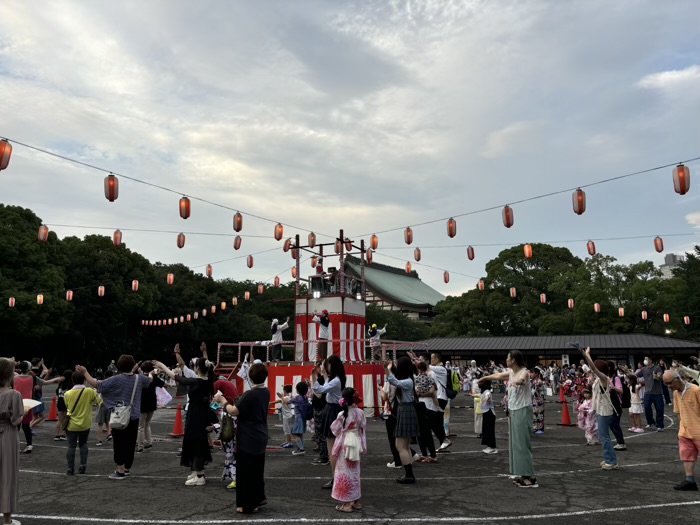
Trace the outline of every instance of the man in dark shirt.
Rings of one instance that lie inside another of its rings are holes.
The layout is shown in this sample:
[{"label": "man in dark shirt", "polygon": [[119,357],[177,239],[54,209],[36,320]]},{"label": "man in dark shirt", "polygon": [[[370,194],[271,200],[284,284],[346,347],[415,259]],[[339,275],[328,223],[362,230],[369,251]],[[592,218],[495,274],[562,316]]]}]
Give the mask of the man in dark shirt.
[{"label": "man in dark shirt", "polygon": [[[654,364],[650,357],[645,357],[644,362],[644,367],[636,372],[637,377],[643,378],[644,382],[644,405],[647,424],[645,428],[651,428],[655,425],[658,432],[664,432],[664,402],[662,386],[662,371],[660,367]],[[652,408],[652,403],[656,410],[656,420],[654,420]]]},{"label": "man in dark shirt", "polygon": [[148,387],[142,390],[141,399],[141,416],[139,422],[137,445],[136,451],[140,453],[152,447],[151,432],[151,421],[154,413],[157,408],[157,404],[156,387],[164,387],[164,381],[155,374],[153,365],[151,361],[146,361],[141,364],[141,371],[147,375],[153,375],[153,380]]}]

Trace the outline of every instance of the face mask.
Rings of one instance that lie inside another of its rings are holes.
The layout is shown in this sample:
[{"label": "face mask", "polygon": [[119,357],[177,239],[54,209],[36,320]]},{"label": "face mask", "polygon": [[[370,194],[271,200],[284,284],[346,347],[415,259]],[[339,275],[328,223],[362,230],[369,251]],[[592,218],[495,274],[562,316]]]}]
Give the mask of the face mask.
[{"label": "face mask", "polygon": [[647,366],[649,365],[649,361],[648,360],[644,360],[644,365]]}]

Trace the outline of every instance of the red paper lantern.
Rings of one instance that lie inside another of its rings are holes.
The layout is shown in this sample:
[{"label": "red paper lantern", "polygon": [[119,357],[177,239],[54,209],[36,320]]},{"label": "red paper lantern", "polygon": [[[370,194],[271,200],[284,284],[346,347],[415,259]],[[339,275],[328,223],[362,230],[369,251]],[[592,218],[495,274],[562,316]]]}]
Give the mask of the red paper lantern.
[{"label": "red paper lantern", "polygon": [[291,239],[286,239],[283,245],[283,250],[285,253],[288,252],[291,247]]},{"label": "red paper lantern", "polygon": [[73,299],[74,294],[72,290],[67,290],[66,293],[66,300],[70,303]]},{"label": "red paper lantern", "polygon": [[173,322],[174,324],[178,324],[178,319],[176,316],[174,319],[173,317]]},{"label": "red paper lantern", "polygon": [[575,305],[575,303],[574,299],[570,298],[569,300],[568,298],[567,305],[569,310],[573,310]]},{"label": "red paper lantern", "polygon": [[168,275],[167,273],[167,277],[166,281],[168,285],[173,285],[174,281],[174,275],[173,273],[169,273]]},{"label": "red paper lantern", "polygon": [[683,320],[685,325],[688,326],[691,324],[691,321],[689,316],[684,316]]},{"label": "red paper lantern", "polygon": [[654,240],[654,246],[656,251],[660,253],[664,251],[664,245],[663,241],[661,237],[657,236]]},{"label": "red paper lantern", "polygon": [[113,202],[118,198],[119,192],[119,180],[115,175],[110,173],[104,180],[104,191],[105,197],[108,201]]},{"label": "red paper lantern", "polygon": [[274,279],[274,287],[279,288],[280,286],[280,279],[277,275]]},{"label": "red paper lantern", "polygon": [[594,312],[596,313],[600,313],[601,309],[601,305],[599,303],[595,303],[594,306]]},{"label": "red paper lantern", "polygon": [[541,304],[546,304],[547,302],[547,298],[545,293],[541,293],[543,294],[540,294],[540,300]]},{"label": "red paper lantern", "polygon": [[411,274],[412,268],[412,266],[410,262],[407,262],[405,268],[406,275],[407,274]]},{"label": "red paper lantern", "polygon": [[48,240],[49,230],[48,226],[44,225],[43,225],[39,227],[38,236],[38,240],[42,242],[46,242]]},{"label": "red paper lantern", "polygon": [[0,171],[7,168],[11,157],[12,150],[12,146],[6,139],[0,140]]},{"label": "red paper lantern", "polygon": [[179,233],[177,237],[177,245],[180,249],[184,247],[186,239],[186,237],[184,233]]},{"label": "red paper lantern", "polygon": [[263,293],[264,295],[264,289],[265,291],[264,285],[260,284],[258,286],[258,294],[262,295]]},{"label": "red paper lantern", "polygon": [[312,249],[316,246],[316,237],[315,233],[311,232],[308,235],[308,242],[309,248],[313,248]]},{"label": "red paper lantern", "polygon": [[184,316],[180,316],[180,323],[184,323]]},{"label": "red paper lantern", "polygon": [[249,301],[250,299],[250,293],[251,292],[247,291],[244,293],[244,297],[246,301]]},{"label": "red paper lantern", "polygon": [[37,304],[39,305],[43,305],[44,301],[44,295],[42,294],[38,294],[37,297]]},{"label": "red paper lantern", "polygon": [[618,313],[619,317],[624,317],[625,313],[625,309],[621,307],[618,309]]},{"label": "red paper lantern", "polygon": [[99,297],[103,297],[105,294],[105,287],[103,286],[99,286],[98,289],[98,295]]},{"label": "red paper lantern", "polygon": [[234,240],[234,242],[233,246],[235,250],[239,250],[242,244],[242,237],[237,235]]},{"label": "red paper lantern", "polygon": [[318,257],[316,256],[312,256],[310,260],[311,267],[314,268],[317,266],[318,262]]},{"label": "red paper lantern", "polygon": [[231,301],[233,306],[237,306],[238,302],[237,297],[233,297]]},{"label": "red paper lantern", "polygon": [[526,244],[525,246],[524,244],[524,254],[525,258],[529,259],[532,258],[532,247],[530,244]]},{"label": "red paper lantern", "polygon": [[192,318],[191,314],[187,314],[186,316],[186,320],[187,322],[191,322]]},{"label": "red paper lantern", "polygon": [[162,326],[163,322],[163,320],[158,320],[157,323],[158,326]]},{"label": "red paper lantern", "polygon": [[282,239],[284,231],[284,227],[281,223],[277,223],[274,229],[274,239],[278,241]]},{"label": "red paper lantern", "polygon": [[415,248],[414,251],[414,257],[417,262],[421,260],[421,252],[420,248]]},{"label": "red paper lantern", "polygon": [[449,273],[448,271],[444,271],[443,275],[443,279],[446,284],[449,283],[450,278]]},{"label": "red paper lantern", "polygon": [[589,240],[587,243],[587,250],[590,256],[593,256],[597,254],[595,242],[593,240]]},{"label": "red paper lantern", "polygon": [[239,232],[242,230],[242,226],[243,220],[242,213],[238,212],[234,215],[233,220],[233,227],[234,231]]},{"label": "red paper lantern", "polygon": [[645,321],[648,319],[648,312],[646,311],[642,311],[641,314],[642,320]]},{"label": "red paper lantern", "polygon": [[456,236],[457,230],[457,224],[454,218],[450,218],[447,222],[447,234],[450,238],[454,238]]},{"label": "red paper lantern", "polygon": [[292,267],[291,270],[291,274],[292,278],[296,279],[297,275],[297,271],[296,267]]},{"label": "red paper lantern", "polygon": [[670,315],[666,313],[662,315],[664,316],[663,317],[664,323],[669,323],[670,321]]},{"label": "red paper lantern", "polygon": [[371,249],[367,249],[366,254],[366,260],[368,265],[371,264],[372,264],[373,256],[373,250]]},{"label": "red paper lantern", "polygon": [[139,281],[137,280],[133,280],[132,283],[132,290],[133,292],[137,292],[139,287]]},{"label": "red paper lantern", "polygon": [[213,268],[211,264],[208,264],[206,267],[206,275],[208,278],[212,278],[213,272]]},{"label": "red paper lantern", "polygon": [[586,210],[586,194],[581,188],[577,188],[572,195],[573,211],[578,215],[582,215]]},{"label": "red paper lantern", "polygon": [[408,226],[405,230],[404,235],[405,243],[409,245],[412,244],[413,240],[413,233],[411,228],[409,227]]},{"label": "red paper lantern", "polygon": [[9,308],[14,308],[15,306],[15,302],[16,302],[14,297],[10,297],[8,301]]},{"label": "red paper lantern", "polygon": [[474,248],[471,245],[467,247],[467,256],[469,260],[474,260],[475,254]]},{"label": "red paper lantern", "polygon": [[298,257],[299,252],[298,248],[294,247],[290,249],[291,258],[295,261]]},{"label": "red paper lantern", "polygon": [[247,266],[248,268],[252,268],[254,265],[254,259],[253,255],[249,255],[247,258]]},{"label": "red paper lantern", "polygon": [[506,228],[511,228],[514,223],[514,213],[512,208],[507,205],[503,208],[502,217],[503,223]]},{"label": "red paper lantern", "polygon": [[347,252],[351,252],[353,247],[352,242],[352,241],[347,238],[345,240],[345,249]]},{"label": "red paper lantern", "polygon": [[168,320],[168,325],[172,325],[173,323],[173,319],[171,318],[169,319]]},{"label": "red paper lantern", "polygon": [[334,246],[334,250],[336,254],[340,254],[341,248],[341,244],[340,240],[336,240]]},{"label": "red paper lantern", "polygon": [[375,234],[371,235],[370,244],[372,250],[376,250],[378,247],[378,236]]},{"label": "red paper lantern", "polygon": [[[673,176],[674,190],[681,195],[685,194],[689,191],[690,185],[690,169],[682,164],[679,164],[673,171]],[[0,169],[4,169],[1,166]]]},{"label": "red paper lantern", "polygon": [[484,291],[485,287],[485,284],[483,280],[479,280],[478,283],[478,288],[480,291]]},{"label": "red paper lantern", "polygon": [[221,311],[225,311],[227,306],[226,302],[224,301],[225,302],[221,302],[220,307]]},{"label": "red paper lantern", "polygon": [[120,247],[122,244],[122,232],[118,229],[114,231],[113,238],[113,242],[115,247]]},{"label": "red paper lantern", "polygon": [[517,296],[517,291],[515,287],[511,287],[509,292],[511,298],[516,298]]},{"label": "red paper lantern", "polygon": [[189,198],[183,196],[179,201],[179,210],[180,216],[184,219],[188,219],[190,215],[191,211],[191,204]]}]

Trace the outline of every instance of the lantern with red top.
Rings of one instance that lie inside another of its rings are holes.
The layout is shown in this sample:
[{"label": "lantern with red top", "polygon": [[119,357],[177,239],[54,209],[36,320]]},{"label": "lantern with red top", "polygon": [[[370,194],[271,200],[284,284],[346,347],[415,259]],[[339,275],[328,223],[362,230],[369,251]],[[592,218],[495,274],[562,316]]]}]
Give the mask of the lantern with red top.
[{"label": "lantern with red top", "polygon": [[371,237],[370,242],[370,246],[372,250],[377,250],[378,246],[378,236],[375,234],[374,233]]},{"label": "lantern with red top", "polygon": [[113,238],[113,243],[115,247],[120,247],[122,244],[122,232],[118,229],[114,231]]},{"label": "lantern with red top", "polygon": [[542,304],[546,304],[547,302],[547,297],[545,293],[541,293],[540,296],[540,303]]},{"label": "lantern with red top", "polygon": [[233,218],[233,227],[234,231],[239,232],[242,230],[243,221],[243,217],[241,213],[237,211]]},{"label": "lantern with red top", "polygon": [[66,300],[70,303],[73,299],[74,294],[72,290],[67,290],[66,293]]},{"label": "lantern with red top", "polygon": [[590,256],[593,256],[597,254],[595,242],[593,240],[589,240],[587,243],[587,250]]},{"label": "lantern with red top", "polygon": [[691,321],[689,316],[685,316],[683,317],[684,323],[687,327],[688,326],[691,324]]},{"label": "lantern with red top", "polygon": [[641,317],[643,321],[647,321],[648,319],[648,312],[646,311],[642,311],[641,313]]},{"label": "lantern with red top", "polygon": [[485,287],[485,283],[483,280],[479,280],[477,285],[479,290],[482,291],[484,291]]},{"label": "lantern with red top", "polygon": [[685,195],[689,191],[690,185],[690,171],[688,167],[683,165],[684,164],[679,164],[673,171],[673,176],[674,190],[681,195]]},{"label": "lantern with red top", "polygon": [[284,231],[284,227],[281,223],[277,223],[275,226],[274,231],[274,236],[275,240],[279,241],[282,239]]},{"label": "lantern with red top", "polygon": [[654,246],[656,251],[660,253],[664,251],[664,244],[662,239],[660,236],[656,236],[654,240]]},{"label": "lantern with red top", "polygon": [[569,310],[573,310],[575,305],[575,303],[574,299],[570,298],[569,300],[568,298],[567,305]]},{"label": "lantern with red top", "polygon": [[177,237],[177,247],[181,249],[182,248],[185,246],[186,237],[184,233],[179,233]]},{"label": "lantern with red top", "polygon": [[600,313],[601,311],[601,305],[599,303],[595,303],[594,306],[594,312],[596,313]]},{"label": "lantern with red top", "polygon": [[467,256],[469,260],[474,260],[475,254],[474,248],[471,245],[467,247]]},{"label": "lantern with red top", "polygon": [[189,198],[184,195],[179,201],[179,213],[182,219],[188,219],[190,215],[191,211],[191,204]]},{"label": "lantern with red top", "polygon": [[449,273],[448,271],[444,271],[443,275],[443,279],[445,284],[449,283],[450,277]]},{"label": "lantern with red top", "polygon": [[510,206],[506,205],[502,211],[502,217],[503,223],[506,228],[511,228],[514,223],[514,211]]},{"label": "lantern with red top", "polygon": [[211,279],[213,275],[213,268],[211,264],[207,264],[206,269],[206,276]]},{"label": "lantern with red top", "polygon": [[578,188],[573,192],[572,197],[573,211],[578,215],[582,215],[586,210],[586,193],[580,188]]},{"label": "lantern with red top", "polygon": [[133,292],[137,292],[139,288],[139,281],[137,280],[133,280],[131,286]]},{"label": "lantern with red top", "polygon": [[105,287],[103,286],[98,286],[98,296],[100,297],[104,297],[105,293]]},{"label": "lantern with red top", "polygon": [[48,239],[49,234],[49,230],[48,226],[44,225],[43,225],[39,227],[38,236],[38,240],[41,242],[46,242]]},{"label": "lantern with red top", "polygon": [[111,173],[105,177],[104,182],[104,191],[105,197],[108,201],[113,202],[118,198],[119,194],[119,183],[118,179],[115,175]]},{"label": "lantern with red top", "polygon": [[421,252],[420,248],[415,248],[414,251],[414,258],[416,262],[419,262],[421,259]]},{"label": "lantern with red top", "polygon": [[517,297],[517,290],[515,287],[511,287],[509,291],[510,297],[514,299]]},{"label": "lantern with red top", "polygon": [[233,246],[235,250],[239,250],[240,249],[242,244],[242,240],[241,236],[237,235],[234,240],[234,242]]},{"label": "lantern with red top", "polygon": [[663,314],[663,320],[666,324],[670,323],[670,315],[668,313],[664,313],[666,314]]},{"label": "lantern with red top", "polygon": [[12,152],[12,145],[5,139],[0,140],[0,171],[5,169],[8,167]]},{"label": "lantern with red top", "polygon": [[455,219],[454,218],[450,218],[447,222],[447,234],[450,238],[454,238],[456,236],[457,230],[457,224]]},{"label": "lantern with red top", "polygon": [[404,239],[406,244],[408,245],[412,244],[413,240],[413,232],[411,228],[407,227],[404,232]]}]

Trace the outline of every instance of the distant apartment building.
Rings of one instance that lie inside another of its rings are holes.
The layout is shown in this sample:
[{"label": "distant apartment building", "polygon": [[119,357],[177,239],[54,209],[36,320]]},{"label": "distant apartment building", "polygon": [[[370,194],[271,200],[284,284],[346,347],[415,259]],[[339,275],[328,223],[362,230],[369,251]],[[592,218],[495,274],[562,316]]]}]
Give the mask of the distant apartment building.
[{"label": "distant apartment building", "polygon": [[660,265],[660,269],[662,273],[662,279],[669,279],[673,277],[673,269],[678,267],[680,263],[685,261],[685,255],[675,255],[677,254],[665,254],[665,260],[664,264]]}]

